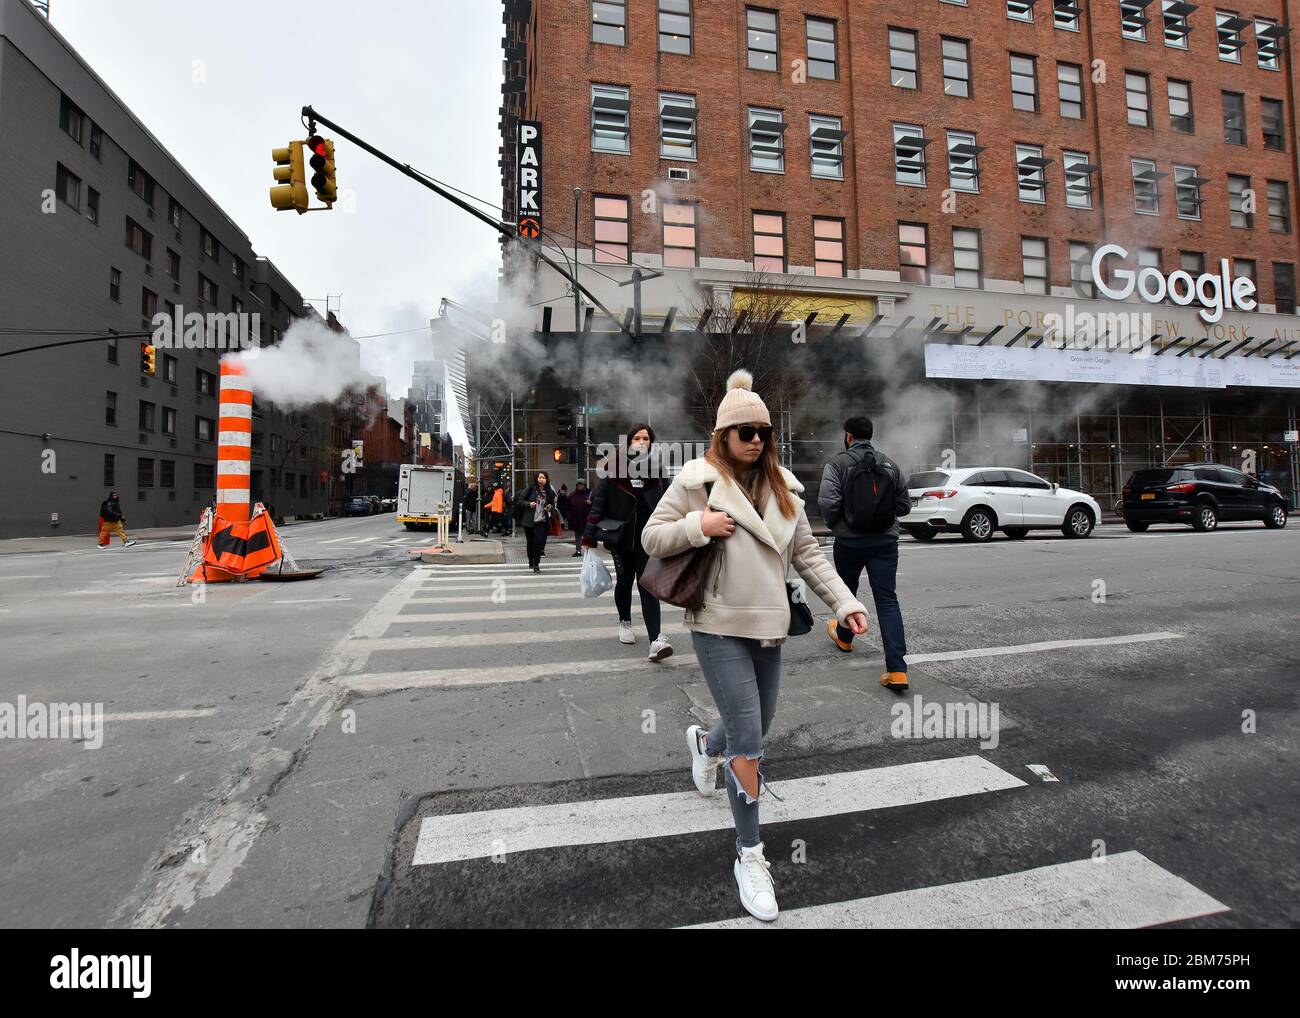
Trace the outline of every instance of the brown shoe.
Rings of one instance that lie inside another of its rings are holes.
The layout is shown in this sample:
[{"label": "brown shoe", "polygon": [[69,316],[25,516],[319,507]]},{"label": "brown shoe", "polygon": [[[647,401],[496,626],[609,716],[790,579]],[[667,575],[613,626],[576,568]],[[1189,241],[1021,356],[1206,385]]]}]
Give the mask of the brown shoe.
[{"label": "brown shoe", "polygon": [[847,652],[852,652],[852,643],[842,641],[838,636],[838,624],[836,618],[828,619],[827,626],[828,633],[832,641],[840,651]]},{"label": "brown shoe", "polygon": [[906,672],[887,672],[882,675],[880,680],[882,685],[889,689],[899,692],[908,690],[908,678]]}]

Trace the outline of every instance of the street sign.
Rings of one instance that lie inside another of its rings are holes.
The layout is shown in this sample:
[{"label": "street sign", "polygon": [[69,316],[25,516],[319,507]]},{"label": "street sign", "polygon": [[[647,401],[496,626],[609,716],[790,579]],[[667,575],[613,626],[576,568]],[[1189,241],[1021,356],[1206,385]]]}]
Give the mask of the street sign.
[{"label": "street sign", "polygon": [[1024,428],[1013,430],[1013,443],[1018,444],[1026,444],[1028,441],[1028,431]]},{"label": "street sign", "polygon": [[1300,442],[1300,430],[1288,430],[1284,432],[1284,441],[1291,443],[1295,443]]},{"label": "street sign", "polygon": [[542,211],[540,205],[542,189],[541,165],[542,143],[540,121],[521,121],[518,126],[516,162],[516,178],[517,184],[515,210],[517,217],[517,230],[521,236],[531,239],[540,237],[542,229]]}]

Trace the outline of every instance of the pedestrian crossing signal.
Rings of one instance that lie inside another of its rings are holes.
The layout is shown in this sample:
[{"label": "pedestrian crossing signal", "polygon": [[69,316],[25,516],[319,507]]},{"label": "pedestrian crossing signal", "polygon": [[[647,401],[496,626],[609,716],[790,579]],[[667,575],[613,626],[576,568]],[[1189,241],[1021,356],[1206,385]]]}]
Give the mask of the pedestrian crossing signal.
[{"label": "pedestrian crossing signal", "polygon": [[309,201],[307,190],[301,141],[293,141],[288,146],[273,149],[272,156],[276,164],[272,175],[278,183],[270,188],[270,202],[275,210],[295,210],[300,214],[307,212]]},{"label": "pedestrian crossing signal", "polygon": [[335,173],[334,142],[313,134],[305,143],[311,154],[310,165],[314,172],[311,183],[319,200],[330,206],[337,200],[337,185]]},{"label": "pedestrian crossing signal", "polygon": [[144,374],[152,376],[156,374],[156,349],[152,344],[142,343],[140,348],[141,358],[141,370]]}]

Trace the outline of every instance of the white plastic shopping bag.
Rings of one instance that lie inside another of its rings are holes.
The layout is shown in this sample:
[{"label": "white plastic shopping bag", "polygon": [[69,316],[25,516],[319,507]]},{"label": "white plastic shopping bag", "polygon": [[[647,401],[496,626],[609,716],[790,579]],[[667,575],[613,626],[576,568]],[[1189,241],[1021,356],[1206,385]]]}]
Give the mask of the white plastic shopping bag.
[{"label": "white plastic shopping bag", "polygon": [[581,572],[581,591],[586,598],[594,598],[612,588],[613,582],[608,571],[596,550],[588,547],[584,552],[583,562]]}]

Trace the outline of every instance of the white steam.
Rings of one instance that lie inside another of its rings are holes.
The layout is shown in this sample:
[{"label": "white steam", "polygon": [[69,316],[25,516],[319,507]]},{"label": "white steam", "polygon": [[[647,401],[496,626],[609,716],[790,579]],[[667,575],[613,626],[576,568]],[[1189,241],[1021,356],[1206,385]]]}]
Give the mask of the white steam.
[{"label": "white steam", "polygon": [[287,408],[300,407],[323,402],[332,402],[349,389],[364,389],[375,380],[360,367],[358,343],[345,333],[336,332],[310,319],[300,319],[292,324],[279,344],[271,347],[258,348],[235,355],[235,359],[243,364],[246,378],[255,394]]}]

